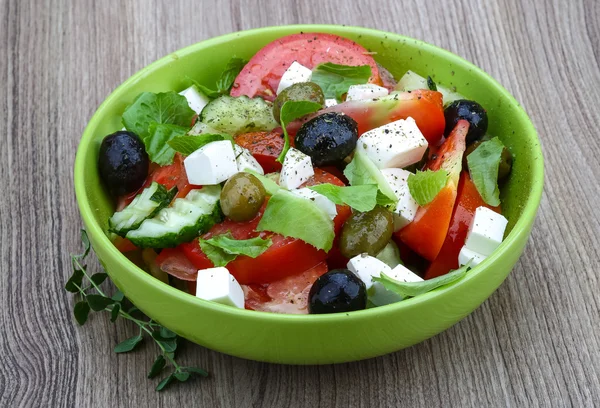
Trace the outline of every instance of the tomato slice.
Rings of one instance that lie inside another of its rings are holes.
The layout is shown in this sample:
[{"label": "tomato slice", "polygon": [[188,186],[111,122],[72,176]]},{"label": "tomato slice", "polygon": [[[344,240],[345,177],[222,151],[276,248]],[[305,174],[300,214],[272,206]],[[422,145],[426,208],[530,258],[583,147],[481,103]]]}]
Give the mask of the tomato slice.
[{"label": "tomato slice", "polygon": [[196,281],[198,268],[193,265],[183,251],[178,247],[176,248],[164,248],[157,257],[156,262],[160,269],[169,274],[185,281]]},{"label": "tomato slice", "polygon": [[259,96],[270,101],[274,100],[281,77],[290,65],[295,61],[310,69],[322,63],[330,62],[338,64],[354,66],[361,65],[370,65],[372,70],[371,83],[381,84],[378,66],[373,58],[364,47],[348,39],[331,34],[317,33],[299,33],[280,38],[268,44],[255,54],[242,70],[235,80],[230,95],[236,97],[243,95],[251,97]]},{"label": "tomato slice", "polygon": [[426,164],[426,168],[433,170],[443,169],[447,171],[449,176],[446,186],[437,194],[433,201],[418,210],[414,220],[404,228],[395,233],[400,239],[414,251],[431,262],[438,256],[447,234],[457,194],[457,186],[461,168],[462,158],[465,148],[465,141],[469,126],[468,121],[460,120],[449,136],[440,148],[435,159],[431,160]]},{"label": "tomato slice", "polygon": [[441,141],[444,132],[445,122],[443,107],[443,98],[440,92],[425,90],[416,90],[411,92],[398,93],[393,97],[382,98],[375,100],[369,100],[347,101],[325,109],[294,122],[287,126],[288,133],[295,135],[302,124],[318,115],[328,112],[342,112],[352,117],[358,124],[359,135],[367,131],[400,119],[413,118],[430,145],[435,146]]},{"label": "tomato slice", "polygon": [[284,141],[281,131],[275,130],[270,132],[254,132],[243,134],[236,136],[235,141],[237,144],[249,150],[259,163],[265,172],[266,173],[280,171],[282,167],[281,163],[275,161],[283,149]]},{"label": "tomato slice", "polygon": [[456,202],[451,219],[449,229],[439,254],[426,270],[425,279],[429,279],[446,274],[450,271],[459,267],[458,260],[459,253],[466,239],[467,234],[475,212],[477,207],[484,206],[500,213],[500,207],[493,207],[486,204],[481,197],[467,172],[462,172],[458,186]]},{"label": "tomato slice", "polygon": [[243,286],[245,297],[245,306],[247,309],[279,313],[294,314],[308,314],[308,295],[312,286],[318,277],[327,272],[328,268],[326,262],[321,262],[315,266],[301,273],[278,280],[267,285],[253,285]]}]

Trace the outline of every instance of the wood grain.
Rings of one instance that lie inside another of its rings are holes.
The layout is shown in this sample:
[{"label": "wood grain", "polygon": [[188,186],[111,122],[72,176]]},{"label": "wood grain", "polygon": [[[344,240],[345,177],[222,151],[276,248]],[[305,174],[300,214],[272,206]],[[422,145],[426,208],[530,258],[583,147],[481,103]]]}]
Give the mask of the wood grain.
[{"label": "wood grain", "polygon": [[[477,407],[511,406],[584,407],[600,406],[600,218],[597,211],[600,194],[600,86],[600,2],[594,0],[554,1],[396,1],[289,0],[129,2],[0,0],[0,176],[5,186],[0,199],[0,249],[2,264],[0,275],[0,407],[33,407],[142,406],[273,407],[296,406],[355,407],[426,406]],[[510,90],[528,111],[540,134],[546,161],[545,192],[530,242],[511,276],[487,302],[455,327],[417,346],[386,356],[356,363],[316,367],[277,366],[237,359],[188,344],[183,349],[180,360],[209,369],[212,377],[154,393],[155,383],[144,376],[156,352],[150,344],[127,356],[112,353],[114,344],[132,334],[133,327],[125,323],[113,324],[97,314],[85,328],[76,327],[71,316],[72,300],[62,288],[70,272],[68,252],[77,251],[80,222],[73,191],[72,170],[77,143],[89,117],[108,94],[135,71],[173,50],[217,35],[260,26],[296,23],[333,23],[373,27],[419,38],[455,52],[483,68]]]}]

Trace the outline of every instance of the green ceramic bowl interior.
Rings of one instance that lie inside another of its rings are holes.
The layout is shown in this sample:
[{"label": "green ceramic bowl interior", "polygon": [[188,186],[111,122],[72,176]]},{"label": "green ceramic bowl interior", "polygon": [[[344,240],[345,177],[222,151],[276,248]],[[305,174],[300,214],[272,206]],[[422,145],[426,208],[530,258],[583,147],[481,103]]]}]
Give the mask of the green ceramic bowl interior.
[{"label": "green ceramic bowl interior", "polygon": [[[518,259],[528,238],[540,200],[543,183],[543,158],[535,130],[526,113],[505,89],[481,70],[456,55],[423,42],[398,35],[365,28],[319,25],[272,27],[234,33],[199,43],[175,52],[141,70],[116,89],[97,110],[84,132],[77,153],[74,173],[76,196],[83,220],[96,254],[117,286],[145,313],[185,338],[212,349],[236,356],[262,361],[297,364],[321,364],[359,360],[395,351],[422,341],[448,328],[473,311],[502,283]],[[142,91],[180,90],[190,85],[189,77],[206,84],[214,83],[222,67],[232,55],[249,58],[264,45],[279,37],[299,32],[328,32],[350,38],[375,53],[374,58],[398,78],[410,69],[422,75],[430,75],[441,84],[454,87],[465,96],[482,104],[489,113],[489,133],[499,137],[511,150],[515,158],[511,178],[501,191],[503,210],[509,221],[507,236],[499,249],[457,283],[405,301],[383,307],[349,313],[325,315],[282,315],[242,310],[201,300],[162,283],[135,266],[112,245],[105,233],[109,216],[113,213],[114,204],[101,184],[96,166],[100,143],[103,137],[121,128],[120,117],[126,106]]]}]

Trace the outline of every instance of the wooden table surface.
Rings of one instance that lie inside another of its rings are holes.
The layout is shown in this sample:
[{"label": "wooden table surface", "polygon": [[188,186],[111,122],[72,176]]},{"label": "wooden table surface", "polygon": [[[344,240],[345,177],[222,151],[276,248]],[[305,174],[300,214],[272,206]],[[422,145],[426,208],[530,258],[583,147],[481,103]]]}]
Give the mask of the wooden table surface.
[{"label": "wooden table surface", "polygon": [[[0,407],[262,406],[267,407],[308,406],[338,407],[445,406],[463,407],[512,406],[585,407],[600,406],[600,225],[599,221],[600,179],[600,2],[595,0],[571,1],[429,1],[255,0],[239,3],[232,1],[32,1],[0,0],[0,176],[6,187],[0,198],[0,243],[2,266],[0,274]],[[95,315],[85,327],[77,327],[71,315],[72,299],[62,288],[70,272],[69,253],[79,249],[80,221],[73,190],[72,171],[76,148],[87,121],[106,96],[130,75],[158,58],[181,47],[225,33],[262,26],[295,23],[333,23],[373,27],[415,37],[447,49],[475,63],[501,82],[525,107],[539,132],[546,161],[545,191],[532,235],[523,255],[510,277],[479,309],[451,329],[423,343],[397,353],[357,363],[307,367],[273,365],[243,360],[187,344],[179,357],[182,362],[207,368],[210,378],[177,385],[160,394],[153,391],[156,383],[145,376],[157,350],[149,344],[128,355],[114,355],[113,346],[133,333],[133,326],[126,321],[113,325],[104,315]]]}]

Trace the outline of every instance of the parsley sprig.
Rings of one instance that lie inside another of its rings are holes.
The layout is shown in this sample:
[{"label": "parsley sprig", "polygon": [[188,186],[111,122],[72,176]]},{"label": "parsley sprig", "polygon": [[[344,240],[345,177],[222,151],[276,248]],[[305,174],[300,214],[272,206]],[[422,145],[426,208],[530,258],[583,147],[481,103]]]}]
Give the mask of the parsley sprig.
[{"label": "parsley sprig", "polygon": [[109,313],[111,321],[114,322],[120,317],[135,323],[139,329],[138,334],[117,344],[113,350],[117,353],[124,353],[132,351],[148,337],[154,341],[160,350],[160,354],[155,359],[148,374],[148,378],[153,378],[159,375],[169,363],[172,368],[171,373],[162,379],[156,387],[156,391],[161,391],[175,380],[185,382],[194,375],[208,376],[207,372],[201,368],[179,365],[174,358],[181,338],[171,331],[144,315],[124,297],[123,293],[117,290],[112,296],[108,296],[100,286],[109,278],[105,272],[90,274],[84,262],[85,258],[89,255],[91,248],[89,239],[85,230],[81,230],[81,238],[84,245],[84,253],[71,255],[73,273],[65,285],[65,289],[81,299],[74,304],[74,316],[79,325],[83,325],[87,322],[90,311],[98,312],[105,311]]}]

